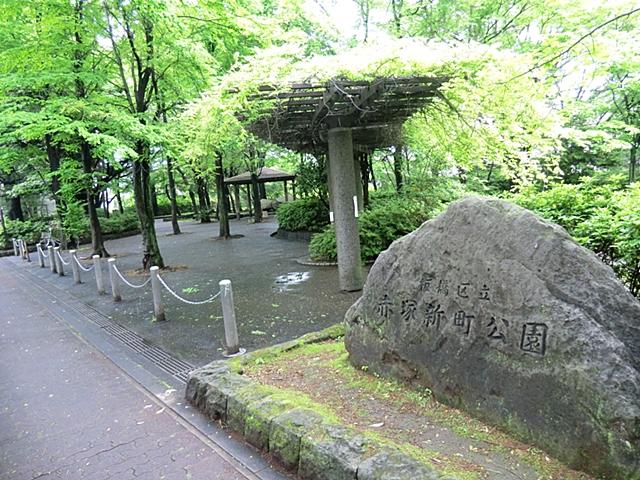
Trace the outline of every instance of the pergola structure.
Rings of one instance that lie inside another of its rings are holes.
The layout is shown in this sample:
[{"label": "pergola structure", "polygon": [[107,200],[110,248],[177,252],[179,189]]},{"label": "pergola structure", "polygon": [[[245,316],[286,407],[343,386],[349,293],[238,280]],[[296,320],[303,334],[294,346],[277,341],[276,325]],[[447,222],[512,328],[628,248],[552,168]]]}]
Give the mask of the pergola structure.
[{"label": "pergola structure", "polygon": [[[256,179],[259,185],[264,185],[265,183],[278,182],[283,182],[285,201],[289,201],[288,182],[291,182],[293,198],[295,201],[295,183],[296,175],[291,173],[286,172],[276,168],[264,167],[256,169]],[[237,187],[241,185],[245,185],[249,186],[252,182],[252,176],[251,172],[245,172],[232,177],[224,178],[224,183],[228,185],[233,185]],[[249,198],[251,197],[248,189],[247,193]],[[248,205],[251,205],[250,200]]]},{"label": "pergola structure", "polygon": [[441,77],[417,76],[398,78],[380,78],[369,81],[358,81],[334,79],[324,83],[297,83],[284,90],[265,85],[251,98],[255,101],[268,101],[269,106],[257,121],[250,125],[249,130],[265,140],[295,151],[313,153],[328,152],[328,163],[329,191],[332,198],[332,216],[335,220],[340,289],[348,291],[361,290],[363,279],[357,218],[361,203],[354,159],[354,149],[370,151],[376,148],[397,144],[401,124],[440,94],[440,88],[449,78]]}]

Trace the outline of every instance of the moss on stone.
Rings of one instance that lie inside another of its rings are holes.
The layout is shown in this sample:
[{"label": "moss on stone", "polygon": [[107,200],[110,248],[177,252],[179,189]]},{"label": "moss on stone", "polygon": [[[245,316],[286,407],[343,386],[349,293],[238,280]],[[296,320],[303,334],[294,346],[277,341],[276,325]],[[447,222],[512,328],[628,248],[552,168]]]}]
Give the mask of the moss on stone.
[{"label": "moss on stone", "polygon": [[246,355],[232,359],[228,361],[229,368],[236,373],[242,373],[246,368],[250,368],[254,365],[266,364],[281,358],[285,353],[293,351],[300,354],[305,351],[303,348],[329,340],[334,340],[343,337],[345,333],[345,324],[339,323],[326,328],[318,332],[312,332],[294,340],[270,347],[254,351]]},{"label": "moss on stone", "polygon": [[300,457],[300,450],[301,440],[303,436],[312,434],[327,419],[310,409],[296,408],[277,416],[273,419],[270,427],[269,440],[269,452],[287,468],[297,470]]}]

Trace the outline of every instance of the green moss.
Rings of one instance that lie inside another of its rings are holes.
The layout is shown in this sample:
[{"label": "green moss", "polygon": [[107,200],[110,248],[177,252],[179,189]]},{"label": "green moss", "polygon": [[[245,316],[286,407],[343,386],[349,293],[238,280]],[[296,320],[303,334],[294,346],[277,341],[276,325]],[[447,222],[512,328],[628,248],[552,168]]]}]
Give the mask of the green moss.
[{"label": "green moss", "polygon": [[244,356],[234,358],[228,361],[230,369],[236,373],[243,373],[246,369],[250,369],[253,367],[267,364],[282,360],[286,353],[291,352],[293,356],[302,355],[313,353],[309,348],[319,343],[344,337],[345,331],[345,327],[343,323],[339,323],[326,328],[318,332],[312,332],[301,337],[295,340],[252,352]]},{"label": "green moss", "polygon": [[[448,407],[435,401],[430,390],[424,387],[417,388],[404,382],[367,373],[366,365],[357,370],[350,363],[342,341],[328,341],[325,336],[321,341],[298,341],[260,351],[241,367],[248,372],[258,372],[262,366],[269,364],[287,370],[294,360],[318,358],[318,366],[332,372],[349,388],[361,391],[377,399],[392,402],[399,406],[412,405],[435,423],[449,428],[461,437],[488,442],[485,446],[495,452],[517,457],[520,461],[531,466],[541,477],[548,478],[579,479],[585,476],[570,471],[538,449],[532,448],[524,449],[505,434],[492,428],[459,410]],[[448,458],[438,453],[416,447],[407,442],[382,437],[378,432],[364,428],[364,435],[372,440],[371,444],[386,445],[400,449],[404,453],[445,473],[461,480],[473,480],[479,478],[479,469],[471,464],[466,465],[457,458]],[[340,418],[329,405],[317,402],[299,391],[280,389],[268,386],[258,387],[268,390],[273,400],[285,403],[291,408],[309,409],[319,414],[323,419],[323,424],[340,424]],[[320,442],[325,433],[321,429],[307,433]],[[518,424],[513,418],[506,421]]]}]

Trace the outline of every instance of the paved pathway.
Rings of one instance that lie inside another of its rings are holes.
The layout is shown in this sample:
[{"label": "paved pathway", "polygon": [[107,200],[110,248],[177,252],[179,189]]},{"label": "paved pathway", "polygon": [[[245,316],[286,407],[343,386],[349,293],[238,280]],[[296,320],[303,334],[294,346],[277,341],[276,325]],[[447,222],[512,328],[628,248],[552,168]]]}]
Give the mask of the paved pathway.
[{"label": "paved pathway", "polygon": [[141,478],[146,479],[254,479],[258,478],[168,408],[76,333],[49,308],[41,296],[30,292],[6,263],[0,263],[0,480],[63,478],[67,479],[88,478],[92,480]]}]

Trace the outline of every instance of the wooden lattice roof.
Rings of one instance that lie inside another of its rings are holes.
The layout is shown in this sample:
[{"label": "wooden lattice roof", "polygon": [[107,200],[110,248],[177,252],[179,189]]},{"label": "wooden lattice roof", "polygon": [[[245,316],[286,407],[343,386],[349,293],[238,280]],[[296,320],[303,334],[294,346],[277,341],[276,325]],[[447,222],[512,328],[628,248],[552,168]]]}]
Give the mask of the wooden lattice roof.
[{"label": "wooden lattice roof", "polygon": [[[256,170],[257,179],[259,183],[264,183],[295,180],[296,175],[281,170],[276,168],[263,167]],[[244,172],[244,173],[224,179],[224,183],[229,184],[247,184],[251,183],[251,172]]]},{"label": "wooden lattice roof", "polygon": [[366,149],[371,149],[395,144],[403,122],[439,95],[439,90],[449,78],[421,76],[400,78],[381,78],[370,81],[332,80],[325,83],[304,83],[292,84],[286,91],[270,86],[261,86],[259,92],[250,98],[255,101],[264,100],[274,101],[271,107],[263,112],[261,118],[250,125],[249,130],[265,140],[296,151],[310,152],[327,151],[326,141],[328,128],[348,127],[353,129],[354,146]]}]

